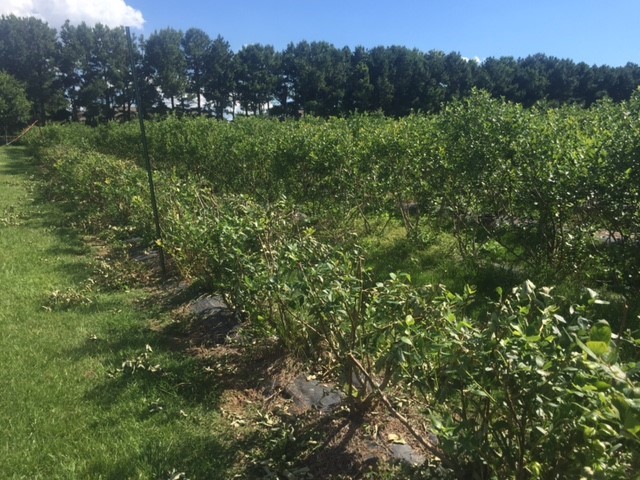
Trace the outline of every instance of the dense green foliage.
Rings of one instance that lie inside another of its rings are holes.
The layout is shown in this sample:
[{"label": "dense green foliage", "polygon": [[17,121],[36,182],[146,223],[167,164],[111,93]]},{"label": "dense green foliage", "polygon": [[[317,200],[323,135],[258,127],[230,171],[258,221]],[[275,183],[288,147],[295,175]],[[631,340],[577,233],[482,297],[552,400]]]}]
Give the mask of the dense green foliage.
[{"label": "dense green foliage", "polygon": [[27,98],[24,86],[10,75],[4,72],[0,71],[0,125],[6,138],[7,133],[10,129],[12,133],[17,128],[24,126],[30,115],[31,105]]},{"label": "dense green foliage", "polygon": [[[497,262],[507,267],[538,271],[547,268],[566,274],[579,274],[592,285],[608,285],[621,292],[639,285],[640,265],[635,241],[640,233],[638,173],[640,94],[621,104],[603,101],[586,110],[575,107],[555,109],[529,109],[476,92],[468,99],[455,102],[433,117],[416,115],[397,120],[364,115],[343,119],[280,122],[255,119],[227,123],[203,119],[169,119],[148,124],[150,150],[157,168],[183,176],[196,175],[206,180],[215,194],[245,194],[267,203],[287,197],[324,237],[352,231],[362,223],[372,233],[372,218],[401,216],[410,237],[424,237],[425,231],[454,234],[460,255],[474,262]],[[140,158],[136,125],[111,123],[97,129],[50,127],[32,136],[32,142],[46,145],[66,138],[77,146],[92,145],[103,153],[132,158]]]},{"label": "dense green foliage", "polygon": [[[279,122],[255,119],[227,123],[203,119],[169,119],[147,125],[155,164],[165,248],[183,273],[224,294],[256,339],[275,336],[286,351],[325,364],[339,373],[355,411],[365,409],[382,393],[400,385],[421,401],[440,442],[434,452],[455,476],[535,478],[627,478],[640,467],[639,326],[634,300],[638,285],[639,191],[640,95],[619,104],[604,100],[589,108],[527,109],[476,91],[470,98],[454,102],[435,116],[411,116],[398,120],[365,115],[342,119]],[[97,129],[51,126],[31,136],[29,142],[42,161],[54,194],[71,202],[81,218],[98,226],[123,224],[153,240],[139,158],[135,126],[110,123]],[[456,294],[441,285],[422,285],[395,271],[376,277],[368,267],[368,251],[359,240],[385,234],[387,224],[402,221],[415,250],[449,235],[457,241],[450,261],[520,272],[556,283],[572,283],[571,298],[528,281],[513,289],[505,283],[496,300],[480,299],[472,286]],[[622,303],[611,305],[593,289],[580,285],[616,292]]]},{"label": "dense green foliage", "polygon": [[65,101],[62,88],[58,81],[56,69],[57,47],[56,30],[40,20],[33,17],[27,18],[5,17],[3,14],[0,18],[0,69],[11,75],[25,85],[29,101],[33,104],[33,115],[42,125],[49,116],[60,109],[65,107]]},{"label": "dense green foliage", "polygon": [[[167,112],[205,114],[218,117],[238,111],[254,114],[266,113],[280,117],[298,117],[303,113],[323,117],[343,115],[355,112],[380,112],[397,118],[415,112],[437,112],[448,102],[468,96],[474,87],[484,89],[496,97],[530,106],[540,102],[553,105],[572,103],[588,106],[607,96],[617,102],[627,100],[640,82],[640,67],[632,62],[622,67],[594,66],[539,54],[516,59],[511,57],[489,58],[481,62],[465,59],[457,52],[421,51],[400,46],[365,48],[339,48],[327,42],[300,42],[278,52],[271,45],[251,44],[234,53],[221,36],[213,40],[202,30],[192,28],[184,32],[170,27],[153,33],[146,39],[136,39],[134,56],[143,91],[141,95],[145,112],[163,115]],[[38,19],[1,16],[0,21],[0,68],[25,83],[37,117],[43,122],[46,118],[85,121],[93,125],[120,117],[130,119],[134,98],[124,31],[98,24],[94,26],[65,24],[57,31]]]}]

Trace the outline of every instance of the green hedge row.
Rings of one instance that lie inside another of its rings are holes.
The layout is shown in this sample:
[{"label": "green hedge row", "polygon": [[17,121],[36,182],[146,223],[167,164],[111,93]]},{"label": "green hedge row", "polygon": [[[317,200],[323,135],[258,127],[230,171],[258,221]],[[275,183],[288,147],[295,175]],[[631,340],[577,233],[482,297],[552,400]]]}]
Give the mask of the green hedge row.
[{"label": "green hedge row", "polygon": [[[640,229],[640,92],[624,103],[601,102],[590,108],[529,109],[476,92],[469,98],[447,105],[439,115],[413,116],[397,120],[369,115],[340,118],[281,122],[258,118],[244,118],[232,123],[201,118],[189,119],[170,118],[147,126],[154,165],[161,170],[204,177],[216,194],[246,194],[261,202],[272,202],[286,195],[299,210],[332,230],[346,230],[378,214],[403,217],[409,234],[420,236],[420,227],[455,234],[461,256],[474,260],[482,259],[530,269],[545,266],[565,272],[589,270],[594,279],[622,288],[636,288],[640,283],[640,255],[637,243]],[[31,136],[30,145],[45,147],[61,142],[81,148],[88,145],[104,153],[141,161],[137,123],[112,124],[93,129],[76,126],[50,126]]]}]

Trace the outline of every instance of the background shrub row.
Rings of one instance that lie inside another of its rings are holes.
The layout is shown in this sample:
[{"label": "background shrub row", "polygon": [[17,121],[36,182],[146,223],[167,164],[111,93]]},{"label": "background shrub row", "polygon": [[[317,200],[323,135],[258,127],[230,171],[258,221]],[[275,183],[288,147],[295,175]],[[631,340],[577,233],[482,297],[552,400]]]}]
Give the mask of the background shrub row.
[{"label": "background shrub row", "polygon": [[[557,109],[529,109],[476,92],[470,98],[447,105],[439,115],[418,115],[396,120],[373,115],[282,122],[257,118],[239,119],[231,124],[202,118],[186,119],[173,118],[148,124],[150,148],[156,168],[205,179],[215,194],[249,195],[259,202],[274,202],[284,195],[302,212],[333,232],[349,228],[373,215],[401,215],[409,205],[411,214],[404,216],[408,233],[419,236],[420,225],[427,225],[431,230],[453,233],[464,258],[495,260],[529,268],[542,265],[569,271],[588,269],[597,273],[596,279],[617,288],[637,287],[640,282],[640,260],[637,245],[640,223],[640,93],[617,105],[604,100],[588,109],[567,106]],[[76,125],[47,127],[29,140],[34,148],[62,142],[80,147],[89,145],[103,153],[141,160],[137,125],[113,123],[92,129]],[[615,244],[613,248],[602,248],[602,243]]]}]

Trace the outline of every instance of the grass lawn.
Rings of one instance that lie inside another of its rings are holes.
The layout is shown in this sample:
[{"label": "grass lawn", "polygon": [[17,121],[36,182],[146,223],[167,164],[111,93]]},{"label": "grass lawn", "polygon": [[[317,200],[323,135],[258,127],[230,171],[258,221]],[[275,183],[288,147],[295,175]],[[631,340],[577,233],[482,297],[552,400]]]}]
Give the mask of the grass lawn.
[{"label": "grass lawn", "polygon": [[[179,478],[231,479],[237,471],[234,458],[237,447],[228,436],[228,422],[219,412],[220,390],[199,361],[177,349],[151,325],[167,320],[160,309],[142,308],[145,293],[141,290],[104,291],[90,282],[95,254],[73,231],[65,227],[65,217],[56,206],[34,200],[34,182],[30,177],[32,167],[20,147],[0,147],[0,386],[0,479],[167,479],[185,471]],[[128,359],[132,365],[159,366],[158,370],[121,368]]]}]

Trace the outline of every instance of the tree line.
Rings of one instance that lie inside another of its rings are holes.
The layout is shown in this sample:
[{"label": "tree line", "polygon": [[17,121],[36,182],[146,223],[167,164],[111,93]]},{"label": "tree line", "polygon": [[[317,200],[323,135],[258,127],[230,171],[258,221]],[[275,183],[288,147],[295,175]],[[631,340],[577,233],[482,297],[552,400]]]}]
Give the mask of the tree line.
[{"label": "tree line", "polygon": [[[620,67],[590,65],[540,54],[519,58],[510,57],[488,58],[481,62],[464,58],[458,52],[422,51],[401,46],[340,48],[323,41],[291,43],[281,52],[270,45],[249,44],[234,52],[222,35],[212,38],[201,29],[191,28],[185,32],[171,28],[154,31],[149,37],[133,36],[134,60],[141,85],[142,104],[148,114],[165,115],[169,113],[207,115],[219,118],[236,113],[293,117],[308,114],[324,117],[345,115],[354,112],[381,112],[385,115],[399,117],[415,112],[436,112],[448,101],[468,96],[474,88],[486,90],[493,96],[530,106],[540,101],[555,105],[571,103],[588,106],[605,97],[620,101],[628,99],[640,83],[640,66],[632,62]],[[0,69],[21,82],[32,105],[32,115],[41,121],[85,119],[90,125],[133,116],[135,100],[126,35],[122,27],[112,28],[99,24],[94,26],[65,24],[58,30],[33,17],[21,18],[12,15],[0,17]]]}]

